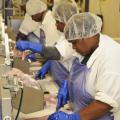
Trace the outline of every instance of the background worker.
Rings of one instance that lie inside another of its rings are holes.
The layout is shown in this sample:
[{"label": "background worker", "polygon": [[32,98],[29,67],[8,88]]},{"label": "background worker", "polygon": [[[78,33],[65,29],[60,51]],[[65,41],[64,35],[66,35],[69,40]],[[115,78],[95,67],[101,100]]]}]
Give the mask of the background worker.
[{"label": "background worker", "polygon": [[17,37],[17,40],[29,40],[35,42],[45,43],[45,44],[50,46],[54,44],[59,37],[55,24],[55,21],[52,15],[52,12],[47,9],[47,5],[43,2],[40,0],[29,0],[26,5],[26,12],[25,17],[21,25],[19,30],[20,32]]},{"label": "background worker", "polygon": [[[46,47],[42,45],[41,46],[36,44],[37,45],[33,47],[36,48],[36,49],[41,48],[40,50],[37,50],[42,56],[48,60],[53,60],[51,61],[46,62],[42,69],[40,69],[36,75],[36,79],[40,78],[44,78],[46,73],[50,70],[52,73],[53,78],[58,84],[59,85],[61,84],[61,80],[66,79],[68,76],[71,65],[73,58],[73,54],[74,56],[75,52],[72,48],[72,46],[65,38],[63,32],[65,25],[70,17],[78,12],[77,9],[77,7],[73,4],[68,2],[64,2],[60,4],[56,7],[56,8],[54,12],[54,17],[56,21],[56,25],[60,35],[61,36],[57,42],[55,46],[51,47]],[[30,49],[30,46],[25,46],[24,47],[25,43],[24,41],[18,41],[16,47],[20,50]],[[54,61],[56,60],[61,60],[59,61]],[[42,46],[42,48],[40,47]],[[35,52],[34,50],[33,52]]]}]

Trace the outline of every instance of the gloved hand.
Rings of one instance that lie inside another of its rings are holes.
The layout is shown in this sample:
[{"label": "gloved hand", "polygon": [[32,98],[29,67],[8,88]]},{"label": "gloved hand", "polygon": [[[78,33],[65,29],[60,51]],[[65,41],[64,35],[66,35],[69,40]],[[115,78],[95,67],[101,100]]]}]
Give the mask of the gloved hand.
[{"label": "gloved hand", "polygon": [[20,40],[16,42],[16,49],[17,49],[21,51],[30,50],[35,53],[41,53],[43,48],[43,45],[39,43],[40,44],[36,43],[33,42]]},{"label": "gloved hand", "polygon": [[58,112],[56,112],[49,116],[48,119],[49,120],[80,120],[80,115],[77,113],[68,114],[64,112],[60,111]]},{"label": "gloved hand", "polygon": [[42,79],[45,78],[46,73],[49,71],[50,67],[50,61],[47,61],[43,66],[37,73],[35,77],[35,79],[40,79],[38,78]]},{"label": "gloved hand", "polygon": [[67,104],[68,99],[69,101],[69,96],[68,85],[68,81],[66,80],[64,80],[59,90],[57,98],[58,98],[58,100],[56,110],[57,111],[66,104]]},{"label": "gloved hand", "polygon": [[26,59],[31,61],[34,62],[36,61],[36,58],[35,53],[32,53],[28,55],[27,54]]}]

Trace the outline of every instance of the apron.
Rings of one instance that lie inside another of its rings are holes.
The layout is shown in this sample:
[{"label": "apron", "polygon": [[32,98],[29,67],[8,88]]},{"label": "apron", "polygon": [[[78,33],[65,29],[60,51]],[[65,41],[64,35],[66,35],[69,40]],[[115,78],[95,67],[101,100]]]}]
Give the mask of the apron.
[{"label": "apron", "polygon": [[63,80],[67,80],[68,78],[69,72],[62,64],[55,60],[50,60],[50,72],[52,76],[54,81],[59,85],[57,86],[61,86]]},{"label": "apron", "polygon": [[40,31],[40,38],[36,36],[33,32],[28,34],[27,39],[28,37],[29,41],[38,43],[45,44],[45,34],[43,30],[41,28]]},{"label": "apron", "polygon": [[[86,107],[93,101],[94,101],[93,95],[92,97],[86,90],[86,79],[87,81],[86,76],[88,72],[89,74],[90,70],[91,69],[88,69],[86,65],[80,63],[78,58],[76,58],[73,62],[71,72],[70,70],[69,82],[68,86],[69,90],[70,99],[73,105],[73,109],[76,111],[80,111],[82,109]],[[110,113],[109,111],[106,115],[96,120],[114,120],[114,117],[110,115],[112,115],[111,111]]]}]

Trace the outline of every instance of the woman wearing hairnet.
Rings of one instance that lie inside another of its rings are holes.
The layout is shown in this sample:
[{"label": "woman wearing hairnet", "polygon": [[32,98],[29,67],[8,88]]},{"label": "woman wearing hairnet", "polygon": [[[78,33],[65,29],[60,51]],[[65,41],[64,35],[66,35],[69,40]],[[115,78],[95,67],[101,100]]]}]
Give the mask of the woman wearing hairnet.
[{"label": "woman wearing hairnet", "polygon": [[[51,1],[53,1],[53,6],[52,10],[54,11],[58,5],[62,3],[63,2],[69,2],[75,5],[77,8],[77,9],[81,6],[78,7],[75,0],[52,0]],[[49,1],[50,1],[50,0],[47,0]]]},{"label": "woman wearing hairnet", "polygon": [[71,43],[72,43],[72,47],[80,54],[84,56],[84,58],[82,61],[76,57],[73,62],[68,81],[68,86],[66,87],[66,91],[68,91],[70,100],[73,105],[75,113],[69,114],[61,111],[56,112],[49,116],[48,120],[120,120],[120,61],[120,55],[119,57],[120,51],[120,45],[109,37],[100,33],[101,29],[102,23],[101,19],[95,15],[91,13],[82,13],[72,16],[71,18],[68,22],[64,30],[65,36],[67,40]]},{"label": "woman wearing hairnet", "polygon": [[[19,30],[20,32],[20,33],[17,38],[17,40],[21,39],[23,40],[24,38],[24,40],[28,39],[33,42],[37,42],[38,44],[38,42],[43,43],[47,45],[52,46],[56,41],[59,37],[55,24],[55,21],[52,15],[52,12],[51,11],[47,9],[47,5],[43,2],[40,0],[29,0],[26,4],[26,12],[25,17],[21,25]],[[28,37],[23,37],[21,36],[24,35]],[[21,34],[22,32],[22,35]]]}]

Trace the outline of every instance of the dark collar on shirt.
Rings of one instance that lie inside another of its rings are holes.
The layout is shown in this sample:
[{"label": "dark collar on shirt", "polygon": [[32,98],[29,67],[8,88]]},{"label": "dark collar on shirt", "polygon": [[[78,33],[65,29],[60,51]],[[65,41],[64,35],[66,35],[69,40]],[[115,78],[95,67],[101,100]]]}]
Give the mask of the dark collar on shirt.
[{"label": "dark collar on shirt", "polygon": [[81,65],[82,64],[86,65],[89,59],[94,51],[93,49],[89,54],[84,57],[85,58],[81,61]]}]

